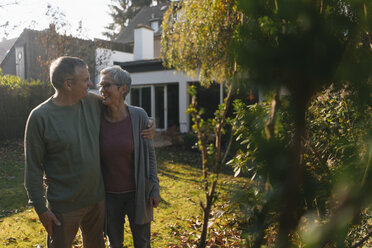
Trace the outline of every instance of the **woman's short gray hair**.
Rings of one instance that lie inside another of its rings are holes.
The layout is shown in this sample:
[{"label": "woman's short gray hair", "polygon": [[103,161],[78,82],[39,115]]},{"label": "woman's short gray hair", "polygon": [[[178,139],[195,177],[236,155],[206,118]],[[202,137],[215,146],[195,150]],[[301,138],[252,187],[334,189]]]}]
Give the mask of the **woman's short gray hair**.
[{"label": "woman's short gray hair", "polygon": [[131,87],[131,82],[132,82],[130,74],[119,66],[118,65],[114,65],[103,69],[100,73],[102,75],[109,75],[113,80],[116,85],[121,86],[127,86],[128,91],[124,94],[124,100],[126,96],[130,91]]}]

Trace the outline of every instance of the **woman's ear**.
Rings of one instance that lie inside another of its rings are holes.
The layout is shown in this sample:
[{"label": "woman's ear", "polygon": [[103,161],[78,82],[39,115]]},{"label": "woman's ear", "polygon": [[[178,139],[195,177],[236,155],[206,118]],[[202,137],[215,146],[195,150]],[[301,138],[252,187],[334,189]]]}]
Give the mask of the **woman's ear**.
[{"label": "woman's ear", "polygon": [[124,94],[128,91],[128,87],[126,85],[122,85],[120,88],[120,91],[121,89],[123,94]]}]

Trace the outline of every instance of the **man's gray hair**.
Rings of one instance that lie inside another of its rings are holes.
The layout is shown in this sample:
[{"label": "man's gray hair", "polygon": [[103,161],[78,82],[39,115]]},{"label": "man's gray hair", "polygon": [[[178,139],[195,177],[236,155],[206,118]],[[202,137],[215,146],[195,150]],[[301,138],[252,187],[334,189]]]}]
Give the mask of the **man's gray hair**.
[{"label": "man's gray hair", "polygon": [[121,86],[127,86],[128,91],[124,94],[124,100],[126,96],[129,92],[130,92],[132,79],[131,78],[130,74],[119,66],[118,65],[114,65],[101,70],[100,75],[109,75],[113,80],[116,85]]},{"label": "man's gray hair", "polygon": [[50,81],[54,88],[58,89],[62,89],[65,81],[68,80],[74,81],[75,80],[76,72],[76,68],[79,67],[83,67],[88,68],[87,64],[81,59],[77,57],[65,56],[63,56],[56,59],[51,63],[50,70]]}]

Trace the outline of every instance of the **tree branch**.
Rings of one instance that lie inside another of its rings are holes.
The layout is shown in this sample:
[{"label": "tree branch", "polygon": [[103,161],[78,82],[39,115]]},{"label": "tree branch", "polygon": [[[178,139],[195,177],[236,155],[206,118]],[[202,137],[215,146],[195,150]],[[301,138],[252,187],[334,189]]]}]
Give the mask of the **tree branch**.
[{"label": "tree branch", "polygon": [[230,151],[233,139],[233,129],[231,126],[231,132],[227,148],[226,148],[223,159],[222,158],[221,164],[225,164],[227,157]]},{"label": "tree branch", "polygon": [[372,230],[370,230],[368,234],[362,239],[352,246],[351,247],[351,248],[355,248],[360,246],[372,236]]},{"label": "tree branch", "polygon": [[275,94],[274,98],[272,101],[271,114],[267,121],[266,122],[266,128],[265,128],[268,139],[270,139],[274,137],[275,135],[275,125],[276,117],[278,110],[280,106],[280,90],[277,90]]},{"label": "tree branch", "polygon": [[2,8],[6,6],[13,5],[15,5],[19,3],[18,1],[13,1],[15,2],[5,3],[0,4],[0,8]]}]

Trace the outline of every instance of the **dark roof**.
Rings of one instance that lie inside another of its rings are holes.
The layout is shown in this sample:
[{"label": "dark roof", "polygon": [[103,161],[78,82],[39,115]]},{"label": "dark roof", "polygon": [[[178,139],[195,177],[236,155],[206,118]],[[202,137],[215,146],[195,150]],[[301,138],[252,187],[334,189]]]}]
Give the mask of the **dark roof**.
[{"label": "dark roof", "polygon": [[0,64],[5,57],[7,53],[12,47],[16,41],[18,39],[16,38],[12,38],[14,39],[5,40],[1,41],[0,44]]},{"label": "dark roof", "polygon": [[159,59],[154,59],[150,60],[140,60],[125,62],[114,62],[115,65],[118,65],[129,72],[129,73],[140,72],[158,71],[165,70],[169,70],[169,68],[164,67],[162,61]]},{"label": "dark roof", "polygon": [[129,24],[118,36],[116,40],[116,41],[124,43],[130,43],[134,42],[134,30],[138,25],[142,25],[151,26],[151,21],[154,20],[159,20],[159,29],[154,34],[154,36],[160,36],[162,32],[161,23],[163,16],[165,12],[168,8],[170,4],[168,3],[164,3],[156,6],[142,8],[139,13],[135,16]]},{"label": "dark roof", "polygon": [[127,44],[121,43],[122,42],[110,41],[104,40],[95,38],[94,41],[95,45],[100,48],[104,48],[113,50],[125,52],[129,53],[133,53],[133,47]]}]

